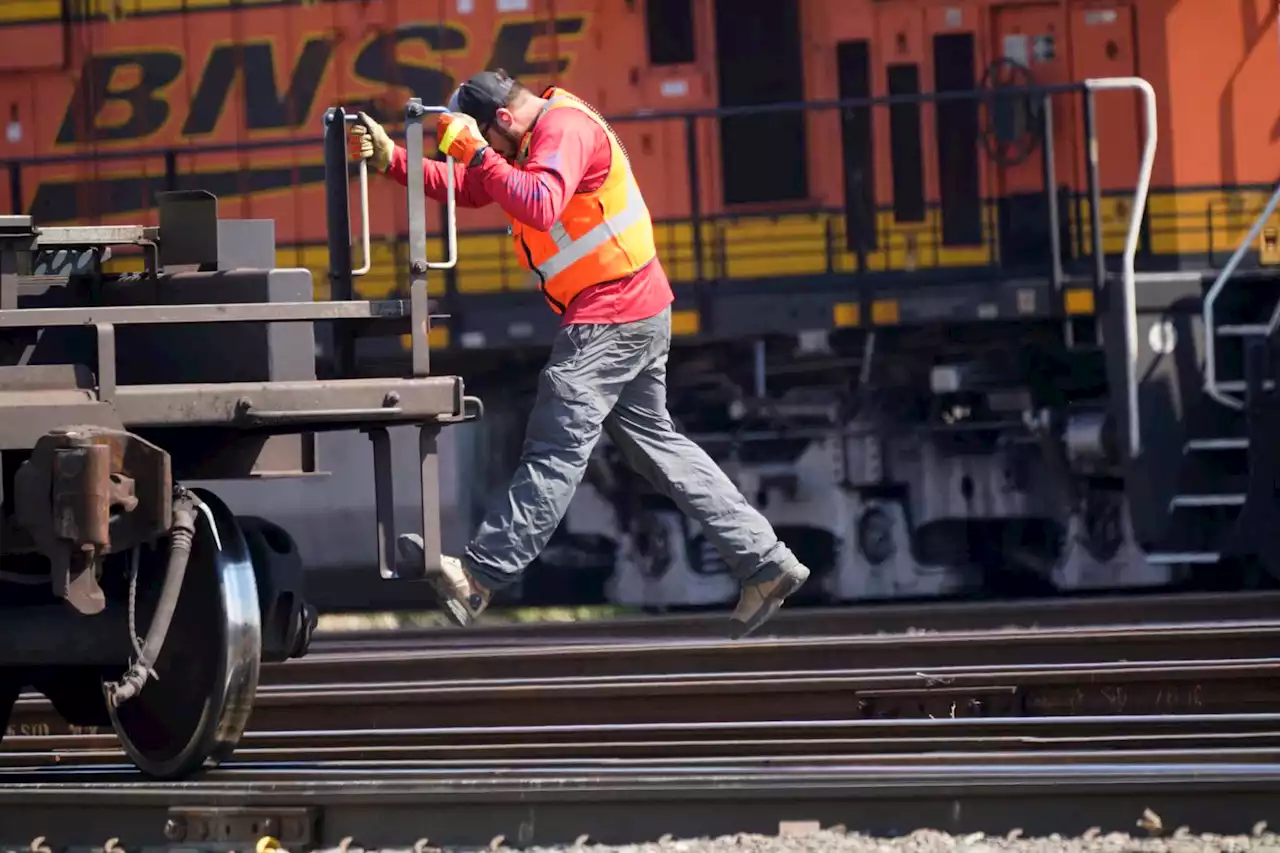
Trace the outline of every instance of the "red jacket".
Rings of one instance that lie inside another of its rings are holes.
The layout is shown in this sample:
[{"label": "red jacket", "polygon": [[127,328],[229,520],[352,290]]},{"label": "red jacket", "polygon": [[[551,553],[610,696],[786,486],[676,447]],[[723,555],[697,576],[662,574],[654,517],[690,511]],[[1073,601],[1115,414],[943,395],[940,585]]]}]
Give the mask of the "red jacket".
[{"label": "red jacket", "polygon": [[[455,163],[456,201],[459,207],[479,208],[494,202],[514,218],[538,230],[547,232],[558,219],[572,193],[598,189],[609,170],[610,146],[605,131],[578,110],[548,110],[534,127],[524,168],[517,169],[492,150],[486,151],[480,164],[472,169]],[[674,294],[658,258],[628,278],[595,286],[580,293],[566,308],[561,324],[620,324],[653,317],[673,302]],[[423,172],[426,195],[436,201],[446,200],[446,164],[424,159]],[[395,149],[387,174],[402,185],[408,185],[407,152],[399,146]]]}]

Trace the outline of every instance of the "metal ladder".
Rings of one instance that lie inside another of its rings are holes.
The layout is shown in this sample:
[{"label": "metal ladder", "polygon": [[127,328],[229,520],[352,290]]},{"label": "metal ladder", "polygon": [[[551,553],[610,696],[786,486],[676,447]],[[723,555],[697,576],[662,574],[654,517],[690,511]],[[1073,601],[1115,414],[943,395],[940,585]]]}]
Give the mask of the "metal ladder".
[{"label": "metal ladder", "polygon": [[[1217,304],[1243,259],[1280,203],[1280,183],[1245,237],[1215,280],[1204,300],[1202,312],[1204,335],[1206,340],[1204,391],[1206,395],[1223,406],[1236,411],[1244,410],[1245,402],[1243,395],[1246,385],[1244,378],[1223,380],[1218,377],[1217,344],[1220,339],[1243,339],[1269,337],[1280,325],[1280,301],[1276,305],[1268,322],[1253,324],[1218,324],[1215,312]],[[1243,507],[1247,498],[1243,491],[1206,494],[1177,494],[1170,501],[1169,510]],[[1250,444],[1247,436],[1227,436],[1191,438],[1184,444],[1184,455],[1192,453],[1246,452]],[[1219,552],[1148,553],[1148,562],[1165,564],[1216,564],[1222,556]],[[1275,384],[1268,380],[1268,386]]]}]

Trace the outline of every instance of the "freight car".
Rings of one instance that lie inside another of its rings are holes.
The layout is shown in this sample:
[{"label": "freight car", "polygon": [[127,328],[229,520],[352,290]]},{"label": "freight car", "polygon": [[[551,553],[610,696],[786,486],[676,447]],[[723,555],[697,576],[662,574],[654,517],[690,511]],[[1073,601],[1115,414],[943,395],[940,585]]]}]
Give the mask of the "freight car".
[{"label": "freight car", "polygon": [[[207,184],[241,214],[279,222],[281,264],[313,268],[320,295],[328,285],[320,166],[305,138],[317,104],[338,99],[396,125],[395,104],[410,93],[435,103],[475,69],[501,66],[531,85],[557,82],[596,104],[622,136],[656,219],[661,258],[677,289],[671,405],[780,524],[810,542],[816,571],[807,595],[840,598],[942,595],[1029,578],[1057,590],[1245,583],[1249,574],[1229,560],[1249,472],[1270,471],[1245,439],[1244,344],[1268,329],[1280,227],[1272,207],[1280,94],[1275,7],[1269,0],[1004,0],[510,0],[430,4],[203,0],[34,1],[0,8],[0,104],[10,111],[0,156],[9,164],[11,207],[44,223],[147,215],[155,190]],[[469,211],[457,238],[463,261],[432,290],[452,319],[431,338],[434,359],[494,393],[528,381],[555,326],[511,258],[499,213]],[[605,485],[587,492],[564,524],[567,536],[622,554],[608,594],[627,604],[731,601],[733,589],[660,497]],[[375,180],[370,188],[374,270],[360,281],[369,298],[403,291],[407,227],[394,186]],[[1151,127],[1134,92],[1091,89],[1081,81],[1138,76],[1149,82],[1161,116]],[[362,341],[356,359],[368,366],[405,358],[400,347]],[[502,483],[502,470],[465,472],[458,481]],[[1138,176],[1149,177],[1149,205],[1134,206]],[[601,484],[623,472],[601,455]],[[374,600],[369,587],[334,597]],[[1243,554],[1276,556],[1255,541]],[[1162,144],[1144,164],[1144,139]]]},{"label": "freight car", "polygon": [[[432,372],[426,342],[430,324],[426,271],[453,265],[427,262],[424,239],[413,242],[407,260],[412,281],[408,300],[351,299],[352,265],[346,140],[348,115],[338,106],[325,113],[326,193],[333,300],[316,302],[309,270],[277,267],[273,221],[219,217],[216,196],[193,188],[159,194],[158,226],[42,226],[24,214],[0,216],[0,532],[0,724],[7,720],[19,691],[32,685],[73,725],[113,725],[130,760],[152,778],[182,778],[234,750],[253,706],[261,661],[282,661],[305,653],[318,617],[305,598],[302,568],[289,535],[269,518],[239,517],[211,490],[192,483],[314,474],[314,436],[329,430],[364,429],[370,439],[377,523],[366,543],[369,563],[403,587],[440,570],[436,438],[444,426],[478,417],[479,399],[465,396],[461,377]],[[410,424],[417,428],[419,522],[429,551],[419,566],[395,558],[388,426]],[[350,350],[353,339],[390,333],[415,335],[410,375],[356,376]],[[316,378],[314,325],[332,322],[337,376]],[[139,247],[147,254],[146,273],[110,274],[101,269],[111,251]],[[424,108],[416,99],[406,106],[408,145],[421,156]],[[425,198],[421,187],[408,193],[408,218],[424,234]]]}]

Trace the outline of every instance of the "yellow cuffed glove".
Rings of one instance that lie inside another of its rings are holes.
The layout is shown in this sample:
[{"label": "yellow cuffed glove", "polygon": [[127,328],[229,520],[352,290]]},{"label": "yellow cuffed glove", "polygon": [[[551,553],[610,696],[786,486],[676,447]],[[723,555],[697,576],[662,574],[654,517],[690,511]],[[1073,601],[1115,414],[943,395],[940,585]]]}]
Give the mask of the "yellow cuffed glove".
[{"label": "yellow cuffed glove", "polygon": [[369,160],[376,171],[382,174],[388,170],[395,144],[382,127],[364,112],[358,112],[360,121],[351,126],[349,138],[349,151],[352,156]]},{"label": "yellow cuffed glove", "polygon": [[479,130],[477,123],[472,117],[459,113],[441,113],[437,120],[438,151],[466,165],[477,165],[485,148],[489,147]]}]

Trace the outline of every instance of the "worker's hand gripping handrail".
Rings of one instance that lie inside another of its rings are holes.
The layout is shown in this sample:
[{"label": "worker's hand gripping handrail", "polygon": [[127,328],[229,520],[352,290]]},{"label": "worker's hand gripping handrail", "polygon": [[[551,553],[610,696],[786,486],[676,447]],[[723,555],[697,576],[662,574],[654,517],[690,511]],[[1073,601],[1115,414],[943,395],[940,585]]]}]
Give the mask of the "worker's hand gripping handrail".
[{"label": "worker's hand gripping handrail", "polygon": [[[1135,260],[1154,163],[1157,141],[1156,93],[1150,83],[1141,77],[1088,78],[1083,82],[1091,98],[1094,91],[1138,90],[1144,98],[1144,140],[1138,178],[1134,193],[1122,264],[1122,282],[1124,305],[1124,342],[1126,350],[1127,405],[1130,459],[1137,458],[1142,451],[1137,373],[1138,347]],[[1096,161],[1098,155],[1096,138],[1085,141],[1093,149],[1087,154]]]},{"label": "worker's hand gripping handrail", "polygon": [[334,106],[325,111],[324,161],[329,272],[331,288],[331,299],[343,301],[354,298],[352,278],[366,274],[371,267],[371,240],[369,218],[367,163],[362,157],[358,165],[360,188],[363,264],[359,269],[353,268],[350,232],[348,125],[359,121],[358,115],[346,113],[341,106]]},{"label": "worker's hand gripping handrail", "polygon": [[[352,276],[364,276],[371,268],[371,239],[369,205],[368,176],[368,161],[364,158],[359,158],[358,171],[360,198],[361,238],[363,265],[357,269],[352,269]],[[359,115],[345,114],[344,119],[346,123],[361,123]]]},{"label": "worker's hand gripping handrail", "polygon": [[[454,158],[446,156],[446,198],[445,227],[447,234],[448,260],[441,262],[430,262],[426,260],[425,243],[425,217],[426,197],[424,184],[418,180],[407,181],[408,197],[407,201],[410,232],[410,260],[420,259],[427,269],[450,269],[456,266],[458,258],[457,242],[456,191],[456,176]],[[411,164],[421,164],[424,158],[424,119],[427,114],[444,114],[450,111],[444,106],[424,106],[418,97],[407,101],[405,112],[406,146],[407,161]],[[415,256],[413,241],[415,237],[422,237],[421,254]]]},{"label": "worker's hand gripping handrail", "polygon": [[445,227],[447,232],[448,258],[445,262],[432,263],[427,260],[426,245],[426,193],[421,171],[424,167],[424,119],[427,114],[448,113],[446,107],[425,107],[418,97],[408,100],[405,109],[406,157],[409,168],[407,183],[407,213],[411,323],[411,353],[413,376],[426,376],[430,374],[429,307],[427,296],[427,272],[431,269],[452,269],[458,260],[456,216],[456,176],[454,159],[447,156],[445,161],[446,183]]}]

